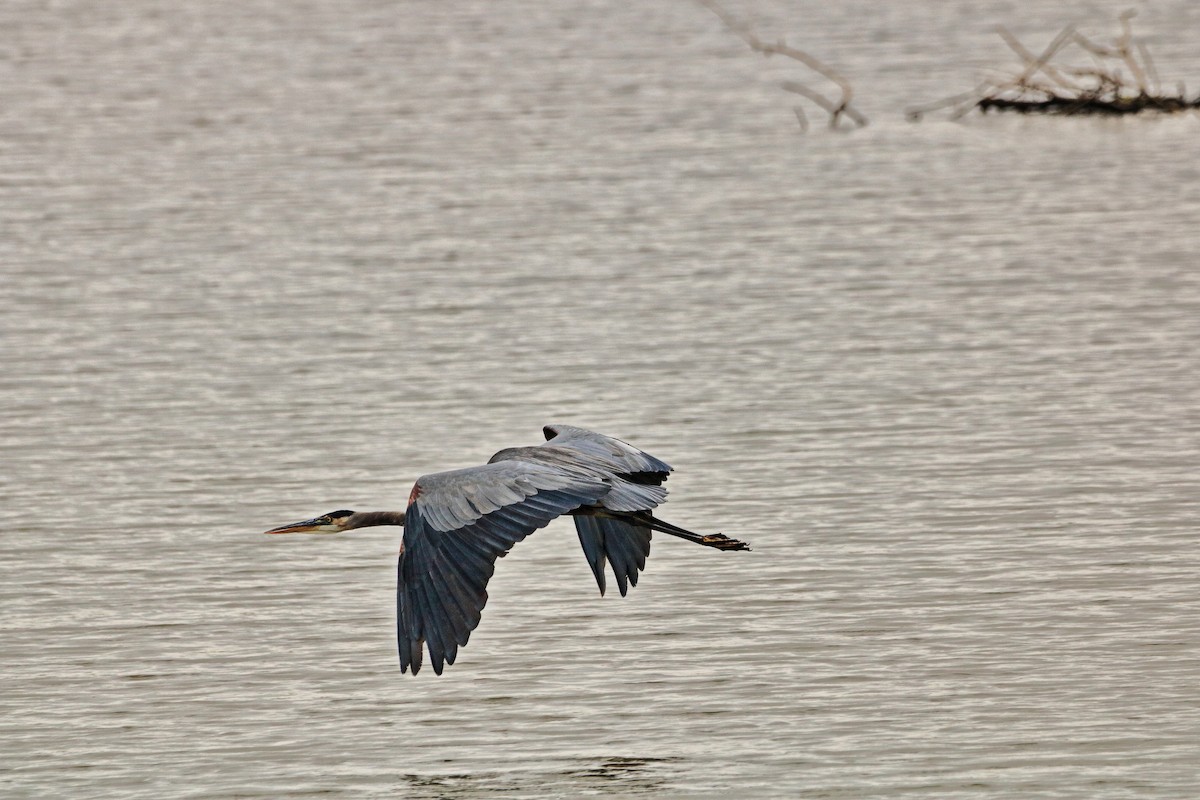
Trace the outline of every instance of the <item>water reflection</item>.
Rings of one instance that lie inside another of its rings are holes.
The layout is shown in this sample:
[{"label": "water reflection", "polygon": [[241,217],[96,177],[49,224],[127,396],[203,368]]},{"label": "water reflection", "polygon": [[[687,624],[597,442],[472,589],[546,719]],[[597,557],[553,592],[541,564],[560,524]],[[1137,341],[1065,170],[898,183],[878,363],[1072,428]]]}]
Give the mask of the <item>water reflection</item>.
[{"label": "water reflection", "polygon": [[595,764],[564,772],[564,776],[581,787],[612,793],[617,792],[625,793],[646,792],[664,788],[675,770],[670,765],[683,759],[669,758],[608,757]]},{"label": "water reflection", "polygon": [[408,774],[403,776],[403,796],[414,798],[465,798],[487,796],[542,796],[560,794],[567,796],[590,795],[616,795],[623,796],[655,793],[669,789],[678,774],[681,758],[650,758],[623,756],[573,759],[557,770],[513,773],[497,771],[435,775]]}]

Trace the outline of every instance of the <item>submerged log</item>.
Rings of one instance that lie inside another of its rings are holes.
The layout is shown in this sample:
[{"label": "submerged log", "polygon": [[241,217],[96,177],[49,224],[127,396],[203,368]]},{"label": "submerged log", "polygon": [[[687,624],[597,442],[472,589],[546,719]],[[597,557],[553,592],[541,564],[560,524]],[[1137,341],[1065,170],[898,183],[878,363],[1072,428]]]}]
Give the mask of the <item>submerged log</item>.
[{"label": "submerged log", "polygon": [[1088,97],[1053,96],[1043,99],[1028,99],[987,96],[979,99],[974,105],[983,113],[994,111],[1009,111],[1024,114],[1048,114],[1071,115],[1087,114],[1117,116],[1151,111],[1173,113],[1200,108],[1200,98],[1188,99],[1176,96],[1159,96],[1141,94],[1133,97],[1116,97],[1112,98]]}]

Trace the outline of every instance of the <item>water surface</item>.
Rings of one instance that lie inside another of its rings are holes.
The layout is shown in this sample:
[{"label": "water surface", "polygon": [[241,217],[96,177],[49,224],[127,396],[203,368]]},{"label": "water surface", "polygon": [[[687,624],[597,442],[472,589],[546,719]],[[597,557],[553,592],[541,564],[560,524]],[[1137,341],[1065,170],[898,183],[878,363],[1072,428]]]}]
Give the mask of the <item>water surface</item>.
[{"label": "water surface", "polygon": [[[7,797],[547,797],[593,795],[844,797],[1192,797],[1200,780],[1200,595],[1196,592],[1200,378],[1199,176],[1192,157],[1200,119],[903,121],[903,107],[963,90],[1007,56],[990,27],[1003,22],[1037,45],[1070,20],[1103,22],[1110,10],[1067,1],[1018,12],[1009,3],[731,4],[769,35],[810,47],[848,73],[873,124],[851,135],[799,134],[779,80],[797,78],[796,65],[755,57],[698,4],[348,4],[6,4],[0,11],[1,495],[9,515],[1,562],[0,788]],[[546,422],[579,423],[626,438],[676,465],[666,519],[751,540],[753,553],[722,553],[657,539],[646,574],[629,596],[599,598],[569,521],[537,533],[499,564],[481,626],[444,676],[399,674],[392,631],[397,530],[375,527],[341,537],[261,537],[259,530],[335,508],[400,508],[419,474],[480,463],[501,447],[535,443]],[[1196,8],[1167,1],[1139,16],[1163,76],[1196,80]]]}]

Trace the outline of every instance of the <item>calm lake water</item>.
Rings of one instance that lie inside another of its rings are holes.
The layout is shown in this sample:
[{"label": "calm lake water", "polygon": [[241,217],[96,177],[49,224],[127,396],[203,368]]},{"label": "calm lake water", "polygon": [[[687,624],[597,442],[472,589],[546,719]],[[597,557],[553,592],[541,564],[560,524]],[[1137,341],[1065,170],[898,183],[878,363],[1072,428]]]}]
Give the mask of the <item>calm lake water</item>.
[{"label": "calm lake water", "polygon": [[[857,133],[799,132],[781,81],[807,79],[797,64],[755,56],[696,3],[132,3],[0,4],[0,496],[7,514],[0,565],[0,795],[16,798],[483,797],[1195,797],[1200,789],[1200,408],[1200,119],[903,119],[904,108],[962,91],[1011,58],[992,28],[1002,22],[1037,49],[1068,21],[1108,36],[1119,8],[1086,2],[729,3],[770,41],[782,36],[842,68],[872,124]],[[676,465],[666,520],[751,540],[752,553],[722,553],[659,536],[643,579],[627,598],[599,596],[569,521],[554,522],[499,563],[481,626],[444,676],[399,674],[392,626],[398,529],[372,528],[339,537],[262,537],[260,530],[337,508],[401,508],[418,475],[481,463],[502,447],[536,443],[547,422],[582,424],[629,440]],[[1165,82],[1200,85],[1200,5],[1172,0],[1141,5],[1138,20]]]}]

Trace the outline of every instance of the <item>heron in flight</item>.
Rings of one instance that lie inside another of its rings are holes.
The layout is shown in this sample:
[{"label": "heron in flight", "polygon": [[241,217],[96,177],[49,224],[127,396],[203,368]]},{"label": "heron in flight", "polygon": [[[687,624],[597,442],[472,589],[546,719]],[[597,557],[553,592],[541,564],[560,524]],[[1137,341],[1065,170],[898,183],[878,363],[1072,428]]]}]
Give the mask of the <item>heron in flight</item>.
[{"label": "heron in flight", "polygon": [[652,530],[722,550],[749,550],[748,543],[719,534],[701,535],[658,519],[651,511],[667,499],[664,485],[672,466],[620,440],[573,426],[553,425],[542,429],[547,441],[537,446],[502,449],[484,465],[422,476],[413,485],[406,511],[335,511],[309,520],[275,528],[265,533],[336,533],[369,526],[398,525],[404,528],[399,555],[397,593],[397,633],[401,671],[418,673],[427,647],[435,673],[440,675],[479,623],[495,561],[531,533],[562,515],[572,515],[585,555],[603,596],[606,586],[605,564],[609,564],[622,595],[636,582],[649,553]]}]

